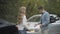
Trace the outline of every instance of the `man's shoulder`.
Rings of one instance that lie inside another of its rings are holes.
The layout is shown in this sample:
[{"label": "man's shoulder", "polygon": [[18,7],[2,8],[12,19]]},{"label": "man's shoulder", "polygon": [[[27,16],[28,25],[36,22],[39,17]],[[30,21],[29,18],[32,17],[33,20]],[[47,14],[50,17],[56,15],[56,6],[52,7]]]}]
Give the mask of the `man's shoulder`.
[{"label": "man's shoulder", "polygon": [[50,13],[46,11],[45,14],[49,14]]},{"label": "man's shoulder", "polygon": [[47,12],[45,12],[44,16],[49,16],[49,13]]}]

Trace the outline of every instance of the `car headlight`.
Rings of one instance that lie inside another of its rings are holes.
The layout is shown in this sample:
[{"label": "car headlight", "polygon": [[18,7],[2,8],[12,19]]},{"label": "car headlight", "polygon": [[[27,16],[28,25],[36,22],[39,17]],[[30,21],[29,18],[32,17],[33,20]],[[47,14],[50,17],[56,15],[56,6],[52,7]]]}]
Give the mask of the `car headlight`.
[{"label": "car headlight", "polygon": [[35,29],[35,32],[38,32],[39,30],[40,29]]}]

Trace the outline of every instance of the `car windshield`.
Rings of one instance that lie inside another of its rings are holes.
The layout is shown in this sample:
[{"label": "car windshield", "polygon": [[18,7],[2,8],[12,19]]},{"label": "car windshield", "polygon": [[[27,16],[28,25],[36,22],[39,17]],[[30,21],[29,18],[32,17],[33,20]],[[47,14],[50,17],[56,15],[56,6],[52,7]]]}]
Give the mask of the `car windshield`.
[{"label": "car windshield", "polygon": [[40,16],[34,16],[36,17],[32,17],[32,18],[27,21],[29,22],[39,22],[40,20]]}]

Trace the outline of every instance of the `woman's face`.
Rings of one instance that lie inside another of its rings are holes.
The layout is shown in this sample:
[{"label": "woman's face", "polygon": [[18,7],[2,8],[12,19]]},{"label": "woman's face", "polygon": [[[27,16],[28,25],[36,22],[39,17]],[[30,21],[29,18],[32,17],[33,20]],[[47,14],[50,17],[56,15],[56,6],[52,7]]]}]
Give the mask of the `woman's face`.
[{"label": "woman's face", "polygon": [[26,9],[27,8],[24,7],[20,8],[21,13],[23,13],[24,14],[26,10]]},{"label": "woman's face", "polygon": [[22,13],[24,11],[26,10],[23,8],[21,8]]}]

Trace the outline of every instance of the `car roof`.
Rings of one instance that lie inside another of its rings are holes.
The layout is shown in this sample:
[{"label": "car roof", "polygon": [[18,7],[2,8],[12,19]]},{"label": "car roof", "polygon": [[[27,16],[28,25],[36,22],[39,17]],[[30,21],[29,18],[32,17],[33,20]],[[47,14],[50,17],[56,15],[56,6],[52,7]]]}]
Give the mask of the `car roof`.
[{"label": "car roof", "polygon": [[[49,15],[52,16],[56,17],[58,15],[52,14]],[[32,15],[35,16],[41,16],[43,14],[38,14],[36,15]]]},{"label": "car roof", "polygon": [[[36,14],[38,15],[34,15],[27,20],[29,20],[33,17],[37,16],[41,16],[43,14]],[[54,14],[50,14],[50,16],[56,17],[58,16]]]}]

